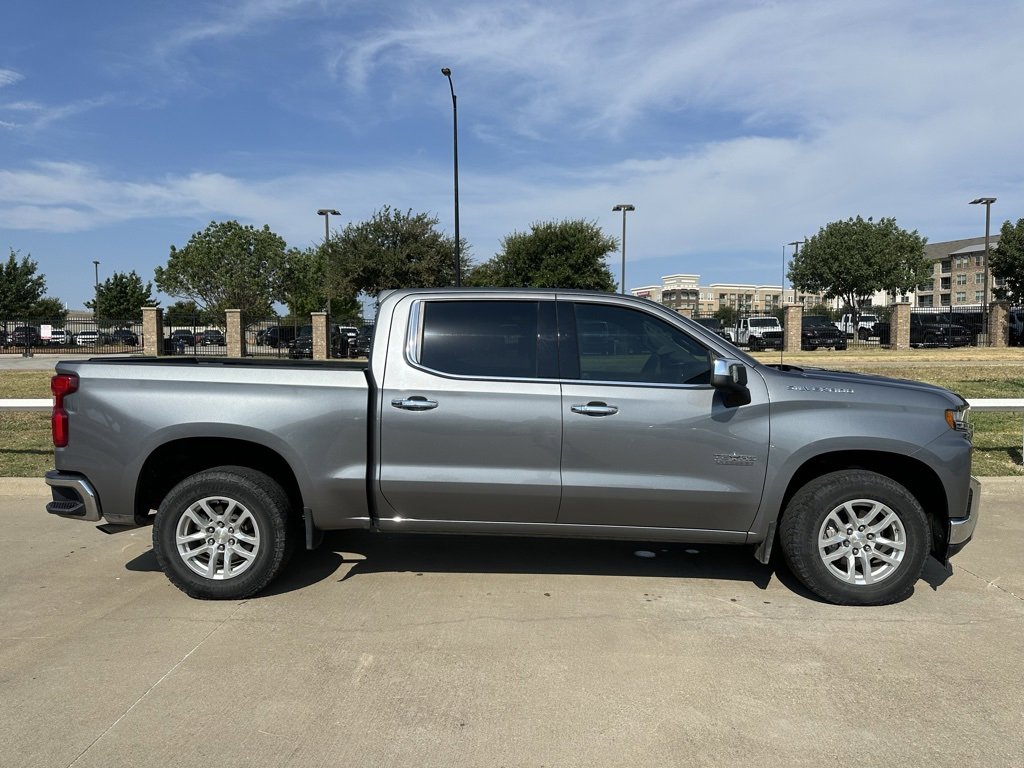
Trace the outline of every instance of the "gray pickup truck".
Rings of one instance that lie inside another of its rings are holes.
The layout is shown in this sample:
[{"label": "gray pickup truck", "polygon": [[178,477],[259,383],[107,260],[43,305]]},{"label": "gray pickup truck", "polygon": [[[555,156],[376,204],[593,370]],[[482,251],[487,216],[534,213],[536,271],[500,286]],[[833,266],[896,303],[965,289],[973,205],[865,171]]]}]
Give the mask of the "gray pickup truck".
[{"label": "gray pickup truck", "polygon": [[972,445],[967,402],[939,386],[863,375],[760,364],[712,332],[657,304],[629,297],[572,291],[401,290],[382,296],[369,362],[127,358],[58,363],[52,385],[56,469],[45,476],[54,497],[46,511],[64,517],[123,526],[153,524],[154,551],[169,580],[192,597],[237,599],[256,594],[276,577],[299,541],[313,549],[325,531],[338,529],[619,539],[650,542],[713,542],[751,546],[764,564],[777,541],[790,569],[815,595],[838,604],[882,604],[909,596],[930,554],[943,562],[970,539],[979,515],[979,485],[970,475]]}]

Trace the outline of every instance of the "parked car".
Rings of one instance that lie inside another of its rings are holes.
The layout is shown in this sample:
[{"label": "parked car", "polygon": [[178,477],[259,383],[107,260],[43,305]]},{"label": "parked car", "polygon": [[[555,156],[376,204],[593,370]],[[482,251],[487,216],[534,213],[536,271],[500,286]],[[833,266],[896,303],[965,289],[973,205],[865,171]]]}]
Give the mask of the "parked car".
[{"label": "parked car", "polygon": [[343,335],[346,340],[345,345],[345,352],[344,356],[350,357],[355,356],[353,353],[354,343],[358,335],[358,328],[351,326],[336,326],[337,331]]},{"label": "parked car", "polygon": [[749,347],[752,352],[765,349],[783,349],[783,327],[777,318],[773,316],[755,316],[741,319],[739,325],[728,337],[735,344]]},{"label": "parked car", "polygon": [[34,326],[16,326],[11,333],[9,337],[9,345],[17,347],[24,347],[38,345],[40,342],[40,335],[39,328]]},{"label": "parked car", "polygon": [[137,334],[128,329],[115,329],[110,335],[112,342],[124,346],[137,346],[139,342]]},{"label": "parked car", "polygon": [[1024,309],[1012,309],[1008,318],[1009,327],[1008,332],[1008,343],[1012,346],[1020,346],[1024,345]]},{"label": "parked car", "polygon": [[693,318],[695,322],[701,325],[717,335],[727,340],[730,340],[729,334],[726,332],[720,319],[716,317],[702,317],[700,318]]},{"label": "parked car", "polygon": [[296,337],[296,326],[272,326],[257,333],[256,344],[280,348],[287,347]]},{"label": "parked car", "polygon": [[364,326],[358,330],[355,340],[351,342],[350,351],[351,357],[368,357],[372,348],[373,326]]},{"label": "parked car", "polygon": [[71,346],[74,342],[74,334],[67,330],[60,328],[53,328],[50,333],[49,345],[54,346]]},{"label": "parked car", "polygon": [[874,325],[878,322],[878,318],[876,314],[865,312],[854,314],[843,314],[839,320],[835,322],[835,326],[845,334],[847,338],[853,338],[855,332],[859,340],[866,341],[872,336],[878,335],[874,330]]},{"label": "parked car", "polygon": [[198,340],[198,344],[205,346],[226,346],[226,339],[222,331],[218,329],[208,329],[201,333]]},{"label": "parked car", "polygon": [[825,316],[809,315],[801,317],[801,349],[812,351],[822,347],[844,351],[847,347],[847,334],[841,330]]},{"label": "parked car", "polygon": [[179,345],[194,346],[195,340],[195,335],[193,331],[186,329],[179,329],[172,331],[169,338],[172,344]]},{"label": "parked car", "polygon": [[[299,327],[297,336],[289,345],[289,359],[309,359],[313,357],[312,324]],[[335,325],[332,330],[331,347],[330,357],[335,358],[349,357],[349,338],[339,326]]]}]

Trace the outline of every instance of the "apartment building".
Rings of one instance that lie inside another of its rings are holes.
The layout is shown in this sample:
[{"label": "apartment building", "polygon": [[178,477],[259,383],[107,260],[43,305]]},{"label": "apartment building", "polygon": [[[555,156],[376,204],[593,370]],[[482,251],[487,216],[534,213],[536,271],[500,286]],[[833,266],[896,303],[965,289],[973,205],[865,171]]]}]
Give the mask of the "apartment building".
[{"label": "apartment building", "polygon": [[[985,275],[987,268],[984,236],[937,243],[930,243],[925,246],[925,256],[933,262],[933,276],[919,287],[912,302],[918,307],[950,307],[985,304]],[[999,284],[990,276],[988,291],[991,300],[993,288]],[[999,239],[998,235],[990,236],[990,248],[995,248]]]}]

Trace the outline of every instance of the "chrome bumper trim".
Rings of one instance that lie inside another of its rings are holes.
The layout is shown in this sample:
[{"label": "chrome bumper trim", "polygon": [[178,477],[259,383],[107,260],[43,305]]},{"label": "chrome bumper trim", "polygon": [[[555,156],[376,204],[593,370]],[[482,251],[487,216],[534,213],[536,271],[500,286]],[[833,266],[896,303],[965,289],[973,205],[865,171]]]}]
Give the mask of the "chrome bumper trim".
[{"label": "chrome bumper trim", "polygon": [[[80,475],[66,474],[56,470],[51,470],[45,474],[45,482],[52,488],[69,489],[77,495],[81,502],[85,513],[77,514],[64,514],[54,508],[52,513],[62,517],[93,522],[99,522],[102,518],[98,498],[95,491],[86,478]],[[54,502],[67,501],[54,494]]]},{"label": "chrome bumper trim", "polygon": [[954,517],[950,519],[949,545],[953,546],[965,544],[972,537],[975,530],[980,512],[981,488],[980,480],[972,476],[970,482],[969,502],[965,517]]}]

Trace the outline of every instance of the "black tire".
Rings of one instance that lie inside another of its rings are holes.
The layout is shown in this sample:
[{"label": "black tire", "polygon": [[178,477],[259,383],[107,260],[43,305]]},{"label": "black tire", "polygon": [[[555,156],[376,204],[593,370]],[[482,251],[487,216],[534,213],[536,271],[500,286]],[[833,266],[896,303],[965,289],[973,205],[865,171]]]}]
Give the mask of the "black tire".
[{"label": "black tire", "polygon": [[[170,491],[159,506],[153,529],[153,547],[160,566],[170,581],[189,596],[202,599],[245,599],[261,591],[282,571],[292,548],[295,528],[289,522],[290,503],[281,486],[265,474],[245,467],[223,466],[200,472],[183,480]],[[192,539],[178,546],[179,532]]]},{"label": "black tire", "polygon": [[842,605],[880,605],[901,601],[910,595],[923,570],[930,546],[929,524],[921,505],[909,491],[891,478],[865,470],[847,470],[827,474],[808,483],[795,494],[786,507],[780,526],[780,543],[788,566],[801,582],[816,595],[831,603]]},{"label": "black tire", "polygon": [[870,336],[870,331],[866,328],[862,328],[858,330],[858,338],[862,341],[867,341]]}]

